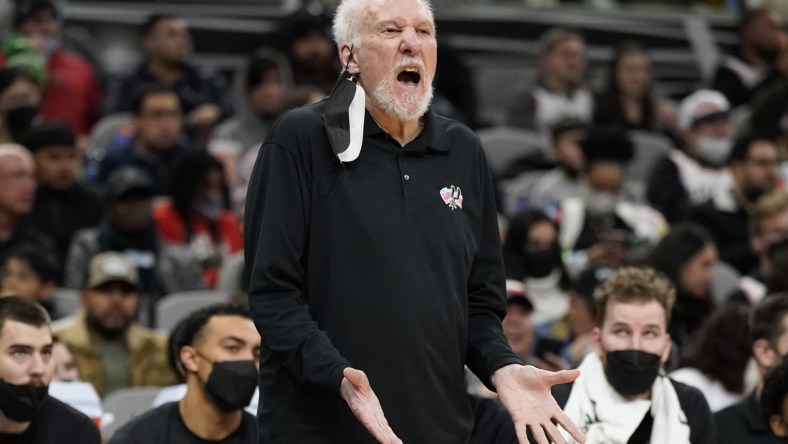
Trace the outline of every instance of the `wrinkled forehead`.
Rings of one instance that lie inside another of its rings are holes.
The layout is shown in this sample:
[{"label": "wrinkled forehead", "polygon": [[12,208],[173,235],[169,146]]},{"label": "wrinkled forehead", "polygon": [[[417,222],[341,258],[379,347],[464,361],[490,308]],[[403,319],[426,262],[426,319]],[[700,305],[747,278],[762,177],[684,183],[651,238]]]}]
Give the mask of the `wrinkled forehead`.
[{"label": "wrinkled forehead", "polygon": [[407,23],[414,22],[420,23],[425,22],[434,27],[434,19],[432,13],[424,4],[417,0],[374,0],[369,2],[365,6],[365,11],[361,14],[362,18],[362,24],[365,26],[374,26],[382,22],[390,21]]},{"label": "wrinkled forehead", "polygon": [[652,326],[665,330],[667,326],[666,312],[663,306],[655,299],[644,300],[640,299],[621,300],[611,299],[607,304],[604,322],[605,326],[624,325],[634,329],[639,329]]}]

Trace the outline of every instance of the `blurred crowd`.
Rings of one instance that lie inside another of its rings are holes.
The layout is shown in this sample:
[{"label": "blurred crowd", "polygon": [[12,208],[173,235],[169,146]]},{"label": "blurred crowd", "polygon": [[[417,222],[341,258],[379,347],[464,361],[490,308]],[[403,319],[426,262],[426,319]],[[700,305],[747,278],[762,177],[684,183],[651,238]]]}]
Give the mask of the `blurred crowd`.
[{"label": "blurred crowd", "polygon": [[[763,416],[759,402],[776,418],[782,414],[780,378],[760,399],[765,375],[788,353],[788,193],[788,36],[779,15],[769,8],[742,13],[737,50],[721,59],[713,79],[678,101],[656,94],[649,48],[631,40],[616,47],[601,91],[586,85],[586,45],[579,31],[554,27],[539,37],[539,78],[527,90],[511,92],[505,128],[480,128],[471,73],[450,45],[441,46],[433,109],[478,128],[497,188],[508,298],[503,328],[511,346],[524,361],[548,370],[576,368],[599,347],[607,296],[596,291],[622,267],[637,266],[654,268],[676,291],[660,300],[670,341],[662,367],[674,380],[699,388],[716,419],[717,442],[766,442],[774,429]],[[283,23],[283,47],[262,47],[250,54],[241,73],[245,101],[233,103],[233,94],[191,63],[194,50],[186,19],[176,15],[151,15],[139,30],[140,65],[111,79],[99,79],[100,67],[64,48],[61,37],[65,17],[51,1],[22,1],[14,14],[14,33],[3,42],[0,68],[0,296],[17,296],[40,303],[53,321],[55,380],[81,380],[100,398],[127,387],[170,386],[167,401],[189,395],[178,382],[211,391],[195,349],[198,336],[212,316],[232,319],[227,331],[249,323],[249,315],[235,304],[163,321],[157,309],[171,294],[208,291],[242,304],[242,221],[247,186],[257,153],[273,122],[288,109],[323,100],[341,71],[326,17],[298,11]],[[253,327],[243,339],[246,360],[258,360],[260,339]],[[501,149],[488,136],[499,129],[518,135]],[[475,381],[469,382],[470,394],[492,396]],[[253,401],[244,396],[229,403],[235,412]],[[762,419],[752,429],[746,415]]]}]

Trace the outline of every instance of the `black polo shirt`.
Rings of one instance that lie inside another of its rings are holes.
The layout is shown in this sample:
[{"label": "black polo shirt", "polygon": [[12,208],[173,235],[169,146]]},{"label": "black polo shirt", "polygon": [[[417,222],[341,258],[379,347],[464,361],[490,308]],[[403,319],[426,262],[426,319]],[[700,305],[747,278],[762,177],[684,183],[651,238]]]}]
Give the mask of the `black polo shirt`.
[{"label": "black polo shirt", "polygon": [[507,345],[500,322],[505,313],[504,278],[492,182],[478,138],[462,124],[428,113],[422,133],[405,148],[381,130],[367,113],[361,155],[353,162],[340,164],[330,146],[322,118],[325,102],[287,112],[275,125],[262,148],[250,182],[245,213],[245,245],[250,305],[263,341],[261,372],[260,443],[359,443],[374,442],[338,395],[343,369],[350,365],[366,372],[395,433],[407,443],[462,443],[468,441],[473,421],[464,383],[463,367],[466,363],[488,386],[491,374],[503,365],[520,362]]}]

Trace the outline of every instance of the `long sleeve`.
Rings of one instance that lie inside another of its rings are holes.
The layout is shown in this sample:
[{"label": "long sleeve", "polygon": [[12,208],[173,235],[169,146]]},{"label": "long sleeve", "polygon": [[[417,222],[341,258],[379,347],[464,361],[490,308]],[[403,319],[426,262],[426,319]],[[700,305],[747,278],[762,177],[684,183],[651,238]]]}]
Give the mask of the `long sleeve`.
[{"label": "long sleeve", "polygon": [[244,246],[247,269],[246,278],[250,305],[255,323],[262,337],[264,347],[280,359],[283,366],[301,383],[312,383],[338,394],[343,370],[350,365],[340,354],[312,316],[304,294],[306,278],[305,266],[308,246],[307,234],[310,222],[310,209],[311,189],[306,178],[306,168],[299,164],[295,156],[285,148],[269,141],[263,147],[253,172],[248,190],[245,215]]},{"label": "long sleeve", "polygon": [[688,195],[682,184],[678,169],[670,158],[666,157],[657,163],[649,178],[647,189],[647,197],[652,206],[662,213],[668,221],[672,224],[688,219],[691,215],[691,206]]},{"label": "long sleeve", "polygon": [[487,171],[484,177],[484,207],[482,211],[482,226],[479,250],[473,262],[468,281],[468,298],[469,320],[467,365],[489,389],[494,389],[490,380],[495,370],[509,364],[523,363],[511,350],[503,333],[502,320],[505,314],[505,279],[495,203],[491,175]]}]

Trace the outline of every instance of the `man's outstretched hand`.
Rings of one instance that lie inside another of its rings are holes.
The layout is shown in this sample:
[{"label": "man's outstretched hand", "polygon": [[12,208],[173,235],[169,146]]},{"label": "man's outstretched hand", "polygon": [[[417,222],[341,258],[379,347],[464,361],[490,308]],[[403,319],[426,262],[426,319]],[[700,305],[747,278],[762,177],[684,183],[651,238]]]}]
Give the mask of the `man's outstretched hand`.
[{"label": "man's outstretched hand", "polygon": [[396,436],[385,418],[380,402],[371,388],[368,378],[364,372],[351,368],[346,368],[343,373],[344,377],[342,381],[340,390],[342,398],[346,401],[355,416],[373,436],[378,441],[383,444],[402,444],[401,440]]},{"label": "man's outstretched hand", "polygon": [[532,366],[513,364],[498,369],[492,376],[492,382],[496,389],[500,400],[513,419],[517,436],[520,444],[529,444],[526,431],[530,429],[533,437],[538,444],[547,444],[551,442],[559,444],[567,443],[552,420],[557,421],[578,443],[584,443],[585,439],[582,433],[557,404],[551,393],[551,387],[555,385],[574,381],[581,373],[577,370],[567,370],[556,372],[543,371]]}]

